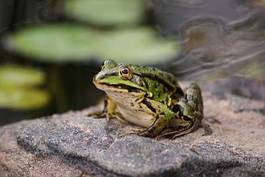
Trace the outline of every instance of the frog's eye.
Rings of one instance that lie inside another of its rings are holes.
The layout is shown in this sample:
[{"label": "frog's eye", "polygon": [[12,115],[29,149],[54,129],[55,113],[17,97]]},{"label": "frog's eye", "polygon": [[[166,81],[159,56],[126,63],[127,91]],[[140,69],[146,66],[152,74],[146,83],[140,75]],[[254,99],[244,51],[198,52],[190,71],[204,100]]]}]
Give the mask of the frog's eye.
[{"label": "frog's eye", "polygon": [[120,68],[119,75],[121,78],[122,79],[126,80],[131,79],[131,72],[129,68],[124,66],[120,66],[119,70]]}]

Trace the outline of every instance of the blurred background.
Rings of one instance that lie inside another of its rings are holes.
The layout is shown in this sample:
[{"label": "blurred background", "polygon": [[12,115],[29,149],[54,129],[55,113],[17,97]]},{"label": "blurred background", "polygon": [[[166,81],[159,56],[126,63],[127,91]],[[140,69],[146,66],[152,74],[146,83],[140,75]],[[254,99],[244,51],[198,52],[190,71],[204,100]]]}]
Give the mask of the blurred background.
[{"label": "blurred background", "polygon": [[95,88],[92,83],[93,75],[100,70],[101,63],[106,59],[112,59],[118,62],[154,66],[173,73],[181,81],[194,80],[200,84],[202,88],[213,92],[224,98],[232,94],[248,99],[265,100],[265,0],[259,0],[121,0],[0,0],[0,125],[6,124],[25,119],[30,119],[71,110],[80,110],[96,104],[102,98],[103,93]]}]

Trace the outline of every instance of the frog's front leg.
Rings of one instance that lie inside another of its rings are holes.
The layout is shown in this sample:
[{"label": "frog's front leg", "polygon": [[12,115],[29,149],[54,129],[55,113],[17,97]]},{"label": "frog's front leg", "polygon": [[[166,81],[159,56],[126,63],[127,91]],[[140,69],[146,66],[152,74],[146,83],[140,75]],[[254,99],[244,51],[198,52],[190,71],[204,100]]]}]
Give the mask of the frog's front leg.
[{"label": "frog's front leg", "polygon": [[97,105],[97,109],[99,110],[96,110],[87,114],[87,116],[91,116],[95,118],[105,118],[107,114],[108,103],[108,99],[107,95],[104,99],[103,106],[103,108],[100,107],[102,107],[102,103],[100,103]]},{"label": "frog's front leg", "polygon": [[115,102],[113,102],[111,98],[107,97],[105,97],[104,102],[103,109],[100,111],[94,112],[87,115],[89,116],[93,116],[95,118],[106,118],[108,122],[112,118],[116,118],[120,120],[121,120],[125,121],[119,117],[121,116],[117,114],[119,113],[116,113],[116,108],[117,106]]},{"label": "frog's front leg", "polygon": [[170,127],[174,127],[170,131],[166,131],[161,134],[161,136],[170,136],[174,139],[175,138],[189,133],[193,131],[198,128],[201,124],[201,121],[203,117],[203,102],[202,98],[201,91],[198,85],[194,83],[192,83],[188,88],[185,93],[184,97],[180,99],[178,103],[171,109],[175,112],[176,112],[176,116],[175,117],[170,124]]}]

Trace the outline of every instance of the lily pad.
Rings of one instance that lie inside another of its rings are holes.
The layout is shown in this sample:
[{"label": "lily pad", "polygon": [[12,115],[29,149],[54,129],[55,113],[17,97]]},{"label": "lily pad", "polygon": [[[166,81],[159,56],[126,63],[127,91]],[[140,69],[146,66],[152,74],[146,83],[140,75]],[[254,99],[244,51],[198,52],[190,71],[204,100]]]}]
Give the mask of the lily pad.
[{"label": "lily pad", "polygon": [[123,62],[143,64],[147,64],[165,61],[171,59],[179,53],[180,47],[175,40],[167,40],[159,38],[153,30],[148,28],[138,28],[140,29],[120,30],[107,33],[101,41],[101,45],[99,53],[101,59],[112,58],[119,62]]},{"label": "lily pad", "polygon": [[48,62],[71,62],[87,60],[87,58],[92,56],[94,54],[95,46],[97,40],[95,40],[95,32],[87,28],[83,27],[67,25],[44,25],[46,26],[31,27],[27,28],[12,35],[6,39],[8,49],[12,49],[18,53],[29,57],[38,60]]},{"label": "lily pad", "polygon": [[143,64],[151,64],[171,59],[179,53],[179,46],[175,40],[169,40],[160,38],[152,29],[141,27],[143,28],[124,29],[109,31],[101,31],[101,33],[90,30],[85,27],[78,27],[63,25],[50,25],[46,26],[43,26],[25,29],[25,30],[16,33],[8,38],[7,41],[8,45],[18,53],[23,55],[28,56],[32,59],[48,62],[74,62],[87,61],[92,58],[98,58],[101,60],[108,58],[114,59],[120,62]]},{"label": "lily pad", "polygon": [[48,104],[49,100],[49,94],[45,91],[37,89],[29,88],[6,87],[0,86],[0,107],[18,110],[32,110],[43,107],[44,106]]},{"label": "lily pad", "polygon": [[49,95],[47,91],[41,90],[35,87],[45,82],[45,74],[40,70],[29,67],[24,67],[16,65],[11,64],[7,64],[0,67],[0,108],[9,108],[19,110],[33,110],[45,106],[49,101]]},{"label": "lily pad", "polygon": [[127,24],[132,24],[139,23],[143,19],[144,11],[144,0],[67,0],[65,3],[65,14],[66,14],[74,18],[79,20],[102,25],[106,25]]},{"label": "lily pad", "polygon": [[39,85],[45,82],[45,75],[42,71],[28,67],[23,67],[15,65],[7,64],[6,65],[0,66],[0,85],[16,87],[26,87]]}]

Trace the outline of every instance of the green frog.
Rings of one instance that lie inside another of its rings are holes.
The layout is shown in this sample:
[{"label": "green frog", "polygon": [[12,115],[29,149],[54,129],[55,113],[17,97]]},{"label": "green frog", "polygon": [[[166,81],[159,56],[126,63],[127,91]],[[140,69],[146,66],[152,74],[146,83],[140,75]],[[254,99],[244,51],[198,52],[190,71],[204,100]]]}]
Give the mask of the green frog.
[{"label": "green frog", "polygon": [[170,136],[171,138],[175,138],[184,135],[193,131],[200,126],[203,115],[203,102],[200,89],[197,84],[193,83],[184,91],[183,91],[174,75],[170,73],[162,71],[153,67],[132,65],[130,64],[119,64],[112,60],[105,60],[99,73],[97,73],[93,79],[95,86],[99,89],[104,91],[107,95],[104,106],[104,110],[100,113],[108,119],[114,118],[137,125],[141,127],[141,131],[137,131],[137,134],[150,137]]}]

